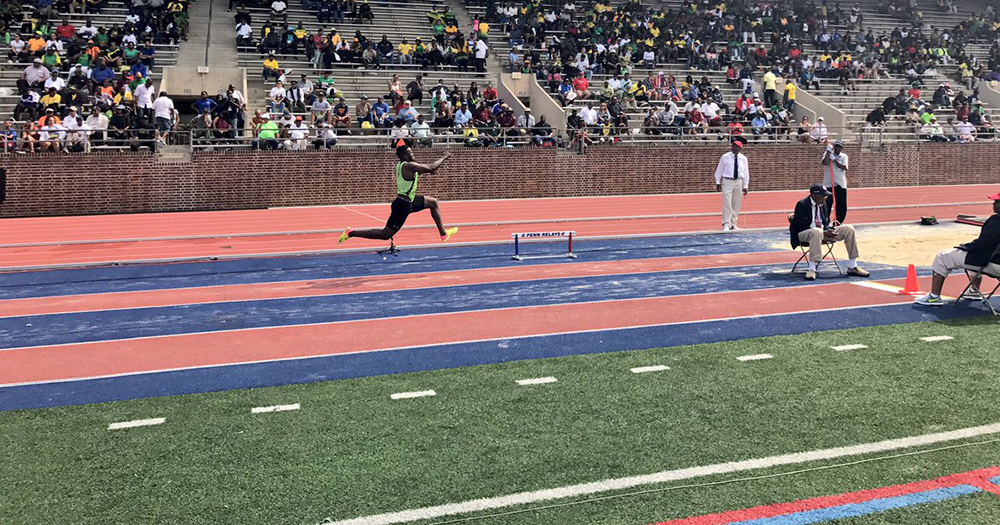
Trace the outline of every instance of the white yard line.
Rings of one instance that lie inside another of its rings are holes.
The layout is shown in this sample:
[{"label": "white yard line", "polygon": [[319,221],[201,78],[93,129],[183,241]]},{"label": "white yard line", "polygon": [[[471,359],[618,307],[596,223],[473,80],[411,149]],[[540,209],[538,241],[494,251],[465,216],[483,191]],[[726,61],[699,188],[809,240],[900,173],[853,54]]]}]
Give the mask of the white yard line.
[{"label": "white yard line", "polygon": [[259,407],[255,407],[251,409],[251,413],[257,414],[260,413],[265,413],[278,412],[300,410],[300,403],[294,403],[296,404],[280,405]]},{"label": "white yard line", "polygon": [[740,356],[736,358],[738,361],[745,362],[750,361],[772,359],[774,355],[768,354],[757,354],[753,355]]},{"label": "white yard line", "polygon": [[831,348],[836,351],[848,351],[864,349],[868,348],[868,346],[861,344],[850,344],[852,345],[832,346]]},{"label": "white yard line", "polygon": [[672,470],[637,476],[610,479],[549,489],[479,499],[337,521],[326,525],[383,525],[438,518],[487,510],[581,496],[648,485],[737,472],[890,451],[1000,433],[1000,423],[950,431],[835,448],[825,449]]},{"label": "white yard line", "polygon": [[652,366],[638,367],[630,369],[631,373],[637,374],[663,371],[670,370],[669,366],[661,365],[654,365]]},{"label": "white yard line", "polygon": [[951,336],[931,336],[929,337],[925,337],[919,338],[923,341],[928,342],[936,342],[950,340],[955,339]]},{"label": "white yard line", "polygon": [[554,377],[539,377],[541,378],[536,378],[517,380],[517,384],[522,386],[535,385],[545,384],[557,382],[557,379]]},{"label": "white yard line", "polygon": [[421,391],[406,392],[391,394],[390,397],[393,400],[408,399],[415,398],[432,396],[436,396],[436,392],[433,390],[427,390]]},{"label": "white yard line", "polygon": [[159,425],[165,423],[165,418],[153,418],[149,419],[145,419],[123,422],[111,423],[107,430],[118,430],[146,426]]}]

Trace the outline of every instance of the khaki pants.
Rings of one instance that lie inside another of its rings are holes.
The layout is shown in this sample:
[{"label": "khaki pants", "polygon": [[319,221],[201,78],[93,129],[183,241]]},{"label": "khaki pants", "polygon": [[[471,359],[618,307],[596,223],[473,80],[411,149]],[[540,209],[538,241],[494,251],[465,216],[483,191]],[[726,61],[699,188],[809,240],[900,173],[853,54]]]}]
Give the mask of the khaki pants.
[{"label": "khaki pants", "polygon": [[[932,264],[932,271],[936,274],[944,276],[948,276],[952,271],[960,269],[975,268],[964,263],[968,252],[955,248],[943,250],[937,254]],[[992,263],[988,263],[986,270],[991,273],[996,274],[1000,273],[1000,264]]]},{"label": "khaki pants", "polygon": [[743,196],[743,183],[742,179],[738,179],[722,178],[721,183],[722,188],[723,210],[723,227],[736,228],[738,217],[742,204]]},{"label": "khaki pants", "polygon": [[[809,258],[810,262],[819,263],[823,259],[822,245],[824,238],[823,230],[819,228],[810,228],[799,233],[799,242],[803,245],[809,245]],[[859,256],[854,227],[850,225],[842,225],[834,230],[835,234],[833,240],[838,242],[843,241],[847,250],[850,259],[857,259]]]}]

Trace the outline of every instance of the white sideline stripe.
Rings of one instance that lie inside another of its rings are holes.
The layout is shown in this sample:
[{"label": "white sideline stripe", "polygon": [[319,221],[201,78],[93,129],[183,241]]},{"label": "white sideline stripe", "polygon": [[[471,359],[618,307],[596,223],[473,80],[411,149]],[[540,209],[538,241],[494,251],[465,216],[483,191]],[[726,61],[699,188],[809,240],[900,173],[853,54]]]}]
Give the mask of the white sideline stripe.
[{"label": "white sideline stripe", "polygon": [[527,379],[517,380],[517,384],[523,386],[544,384],[557,382],[557,378],[549,376],[551,377],[544,377]]},{"label": "white sideline stripe", "polygon": [[109,425],[108,430],[115,430],[163,424],[165,422],[165,418],[149,418],[151,419],[146,419],[123,422],[112,423]]},{"label": "white sideline stripe", "polygon": [[758,354],[754,355],[750,355],[742,356],[736,358],[737,360],[742,362],[760,360],[772,359],[774,355],[768,354]]},{"label": "white sideline stripe", "polygon": [[919,338],[923,341],[928,342],[936,342],[950,340],[955,339],[951,336],[931,336],[929,337],[925,337]]},{"label": "white sideline stripe", "polygon": [[630,369],[631,373],[637,374],[670,370],[669,366],[661,365],[655,365],[651,366],[638,367]]},{"label": "white sideline stripe", "polygon": [[433,390],[426,390],[424,391],[420,391],[406,392],[391,394],[390,397],[393,400],[416,398],[422,397],[435,396],[436,392]]},{"label": "white sideline stripe", "polygon": [[851,284],[872,289],[893,293],[897,293],[903,288],[896,286],[890,285],[885,283],[869,281],[852,281]]},{"label": "white sideline stripe", "polygon": [[832,346],[831,348],[836,351],[847,351],[865,349],[869,347],[862,344],[850,344],[852,345]]},{"label": "white sideline stripe", "polygon": [[765,468],[890,451],[1000,433],[1000,423],[950,431],[835,448],[816,450],[769,457],[672,470],[643,475],[611,479],[562,487],[466,501],[337,521],[326,525],[383,525],[438,518],[448,516],[585,495],[713,475],[725,474]]},{"label": "white sideline stripe", "polygon": [[262,413],[289,411],[300,410],[300,403],[294,403],[296,404],[280,405],[269,406],[261,407],[255,407],[251,409],[251,413],[257,414]]}]

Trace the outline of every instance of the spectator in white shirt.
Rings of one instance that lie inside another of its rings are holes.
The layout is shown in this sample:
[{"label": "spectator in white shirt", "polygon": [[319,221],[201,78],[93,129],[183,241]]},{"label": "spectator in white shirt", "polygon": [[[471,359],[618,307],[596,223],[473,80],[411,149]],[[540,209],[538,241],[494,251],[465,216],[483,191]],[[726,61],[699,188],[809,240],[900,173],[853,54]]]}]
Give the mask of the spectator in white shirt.
[{"label": "spectator in white shirt", "polygon": [[968,121],[968,117],[964,117],[962,121],[955,126],[955,129],[958,135],[958,142],[963,144],[976,141],[977,131],[975,126]]},{"label": "spectator in white shirt", "polygon": [[147,79],[145,83],[137,85],[134,94],[136,105],[140,113],[144,115],[147,119],[151,117],[153,112],[153,96],[156,92],[151,79]]},{"label": "spectator in white shirt", "polygon": [[588,102],[586,107],[580,111],[580,116],[581,118],[587,126],[592,126],[596,123],[598,115],[596,110],[593,107],[593,102]]},{"label": "spectator in white shirt", "polygon": [[54,76],[45,81],[44,86],[45,91],[47,91],[51,88],[55,88],[57,92],[62,92],[66,85],[66,81],[60,77]]},{"label": "spectator in white shirt", "polygon": [[273,17],[283,17],[287,8],[287,4],[282,0],[274,0],[271,4],[271,13]]},{"label": "spectator in white shirt", "polygon": [[250,24],[242,22],[236,26],[237,38],[237,45],[247,47],[253,45],[253,30]]},{"label": "spectator in white shirt", "polygon": [[417,116],[417,121],[409,126],[410,133],[416,140],[416,144],[431,147],[433,143],[432,135],[429,124],[426,123],[422,114]]},{"label": "spectator in white shirt", "polygon": [[293,123],[288,127],[289,139],[285,141],[285,148],[289,150],[303,150],[307,149],[308,144],[309,128],[303,122],[302,116],[296,116]]},{"label": "spectator in white shirt", "polygon": [[825,122],[824,117],[820,116],[817,120],[816,124],[812,126],[812,129],[810,133],[812,140],[818,143],[826,143],[828,138],[828,131]]},{"label": "spectator in white shirt", "polygon": [[322,121],[317,124],[317,138],[313,142],[315,149],[319,149],[322,147],[329,149],[337,143],[337,136],[336,131],[327,121]]},{"label": "spectator in white shirt", "polygon": [[105,140],[105,131],[107,130],[109,121],[106,115],[100,112],[98,108],[94,107],[85,122],[84,126],[87,132],[90,145],[100,145]]},{"label": "spectator in white shirt", "polygon": [[160,134],[171,130],[176,119],[177,114],[172,100],[167,95],[166,91],[161,91],[153,103],[152,108],[155,117],[158,139],[160,138]]},{"label": "spectator in white shirt", "polygon": [[81,27],[77,32],[78,36],[79,34],[83,40],[88,40],[93,38],[97,34],[98,30],[95,26],[94,27],[91,20],[87,20],[84,26]]},{"label": "spectator in white shirt", "polygon": [[522,130],[522,134],[526,134],[534,127],[536,122],[535,119],[531,113],[531,108],[526,108],[523,114],[518,117],[516,126]]},{"label": "spectator in white shirt", "polygon": [[488,53],[488,46],[484,40],[477,38],[474,47],[476,72],[485,72],[485,63]]},{"label": "spectator in white shirt", "polygon": [[269,97],[272,101],[276,99],[279,94],[283,97],[286,97],[287,95],[286,91],[283,85],[282,81],[278,80],[275,84],[271,89],[269,93]]}]

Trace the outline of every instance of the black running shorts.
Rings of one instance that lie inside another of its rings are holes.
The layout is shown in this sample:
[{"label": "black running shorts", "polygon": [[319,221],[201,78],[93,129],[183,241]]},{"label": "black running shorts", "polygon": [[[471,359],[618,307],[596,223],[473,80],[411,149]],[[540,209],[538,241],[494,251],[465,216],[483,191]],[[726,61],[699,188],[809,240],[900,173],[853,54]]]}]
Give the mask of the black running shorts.
[{"label": "black running shorts", "polygon": [[407,200],[403,196],[399,196],[391,203],[391,214],[386,224],[387,228],[397,231],[402,228],[409,214],[421,211],[425,208],[425,200],[423,195],[416,195],[412,202]]}]

